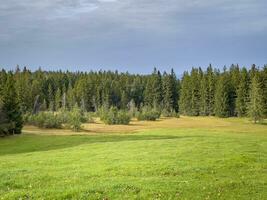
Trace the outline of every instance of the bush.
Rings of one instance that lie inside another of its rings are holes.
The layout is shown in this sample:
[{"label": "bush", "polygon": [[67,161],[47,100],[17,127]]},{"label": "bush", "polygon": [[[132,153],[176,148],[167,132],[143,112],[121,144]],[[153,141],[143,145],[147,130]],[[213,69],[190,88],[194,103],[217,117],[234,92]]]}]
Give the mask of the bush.
[{"label": "bush", "polygon": [[165,109],[163,109],[161,115],[164,117],[172,117],[179,118],[180,117],[179,114],[174,111],[175,110],[169,111]]},{"label": "bush", "polygon": [[26,124],[33,125],[42,128],[61,128],[61,126],[62,122],[59,116],[51,112],[41,112],[35,115],[26,115],[24,118]]},{"label": "bush", "polygon": [[84,113],[83,119],[83,123],[94,123],[94,118],[95,114],[91,112],[88,112]]},{"label": "bush", "polygon": [[68,123],[73,130],[75,131],[79,131],[81,129],[81,125],[84,120],[85,122],[84,115],[83,117],[82,112],[80,108],[76,105],[72,110],[69,115],[69,119]]},{"label": "bush", "polygon": [[127,125],[129,124],[131,119],[130,115],[126,112],[121,110],[119,112],[118,109],[115,107],[111,107],[108,112],[104,113],[102,113],[101,120],[106,124],[112,125],[116,124],[120,124]]},{"label": "bush", "polygon": [[140,121],[155,121],[160,118],[161,113],[155,109],[148,107],[143,107],[141,111],[137,114],[137,119]]}]

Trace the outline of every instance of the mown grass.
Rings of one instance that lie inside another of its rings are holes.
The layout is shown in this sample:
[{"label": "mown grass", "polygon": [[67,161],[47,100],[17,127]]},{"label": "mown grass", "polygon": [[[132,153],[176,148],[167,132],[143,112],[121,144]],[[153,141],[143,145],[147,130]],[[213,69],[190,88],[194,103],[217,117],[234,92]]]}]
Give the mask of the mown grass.
[{"label": "mown grass", "polygon": [[[27,134],[27,129],[23,135],[4,138],[0,138],[0,199],[267,199],[267,126],[251,124],[245,119],[189,118],[183,117],[179,119],[164,119],[158,122],[141,124],[142,130],[121,134],[108,132],[112,127],[104,127],[109,134],[77,135],[71,135],[35,134]],[[118,128],[126,131],[127,126]]]}]

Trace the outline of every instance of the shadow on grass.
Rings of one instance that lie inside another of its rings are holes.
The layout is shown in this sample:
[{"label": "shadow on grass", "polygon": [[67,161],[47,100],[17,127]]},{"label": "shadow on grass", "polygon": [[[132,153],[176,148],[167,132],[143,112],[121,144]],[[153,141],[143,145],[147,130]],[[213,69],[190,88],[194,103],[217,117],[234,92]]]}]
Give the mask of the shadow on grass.
[{"label": "shadow on grass", "polygon": [[36,152],[41,151],[45,151],[61,149],[72,147],[84,144],[102,143],[113,142],[136,141],[143,141],[160,140],[181,139],[197,137],[202,137],[200,136],[175,136],[167,135],[163,136],[157,135],[112,135],[90,136],[79,135],[63,136],[48,136],[26,135],[21,135],[19,136],[13,136],[0,139],[0,156],[2,155],[15,154]]}]

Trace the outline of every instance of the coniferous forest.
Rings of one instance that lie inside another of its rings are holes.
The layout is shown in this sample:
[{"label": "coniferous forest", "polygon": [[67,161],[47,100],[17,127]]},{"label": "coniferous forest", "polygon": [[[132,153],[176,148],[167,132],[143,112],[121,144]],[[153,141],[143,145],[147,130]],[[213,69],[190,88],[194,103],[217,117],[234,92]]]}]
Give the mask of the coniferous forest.
[{"label": "coniferous forest", "polygon": [[[210,65],[206,68],[194,68],[183,73],[182,77],[178,78],[174,70],[167,72],[161,72],[156,69],[149,75],[132,74],[107,71],[90,72],[48,71],[38,70],[33,72],[25,67],[21,69],[17,66],[16,71],[6,71],[2,69],[0,73],[0,134],[20,134],[24,122],[45,127],[59,127],[66,121],[70,121],[70,126],[75,130],[79,130],[81,123],[91,118],[88,113],[99,116],[106,124],[128,124],[132,117],[136,117],[140,120],[155,120],[161,116],[176,117],[180,115],[197,116],[240,117],[248,117],[256,123],[267,117],[267,65],[260,67],[253,65],[249,68],[235,65],[219,70]],[[54,117],[61,112],[65,112],[58,122]],[[49,119],[50,115],[52,124],[45,121],[41,122],[44,118]]]}]

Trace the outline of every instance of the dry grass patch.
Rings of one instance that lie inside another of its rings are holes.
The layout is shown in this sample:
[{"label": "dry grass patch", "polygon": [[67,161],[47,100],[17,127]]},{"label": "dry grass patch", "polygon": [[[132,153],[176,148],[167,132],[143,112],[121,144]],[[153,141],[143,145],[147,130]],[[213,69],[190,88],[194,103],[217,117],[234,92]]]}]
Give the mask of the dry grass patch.
[{"label": "dry grass patch", "polygon": [[213,117],[194,117],[182,116],[179,118],[162,118],[156,121],[138,121],[134,118],[129,125],[107,125],[101,122],[99,118],[95,119],[94,123],[83,124],[83,130],[77,133],[70,130],[64,129],[42,129],[32,126],[24,126],[24,133],[29,134],[59,135],[88,135],[103,134],[122,133],[120,134],[128,133],[132,133],[139,132],[144,130],[153,129],[162,129],[166,128],[181,129],[188,129],[186,128],[195,129],[202,129],[216,131],[226,131],[248,133],[254,132],[266,134],[267,132],[267,126],[257,124],[255,125],[245,118],[228,118],[224,119]]}]

